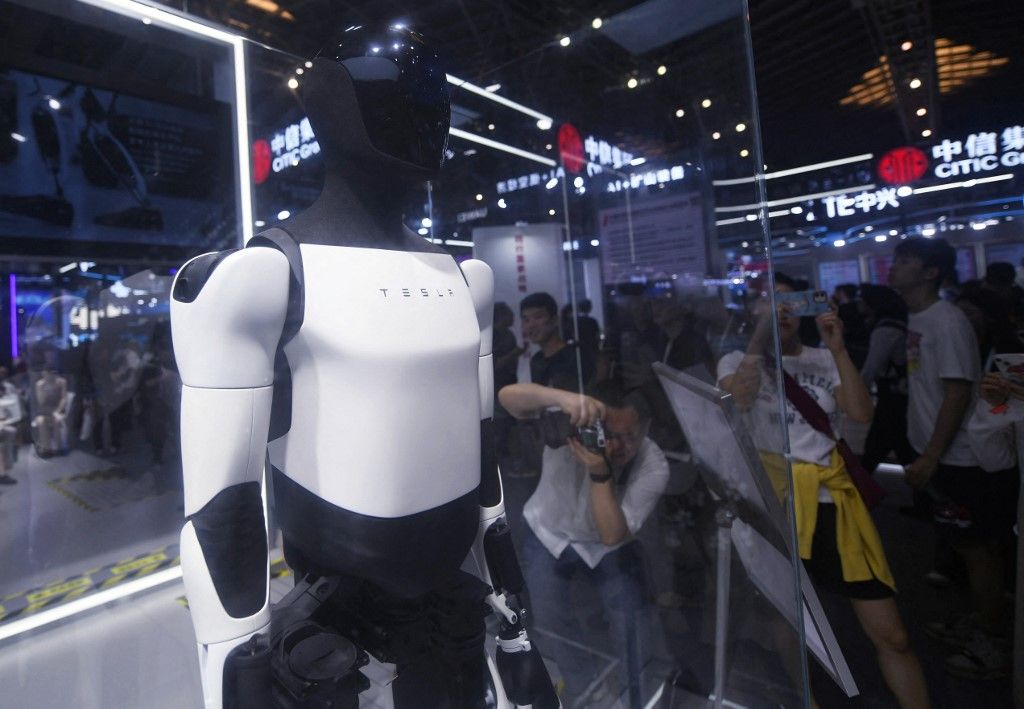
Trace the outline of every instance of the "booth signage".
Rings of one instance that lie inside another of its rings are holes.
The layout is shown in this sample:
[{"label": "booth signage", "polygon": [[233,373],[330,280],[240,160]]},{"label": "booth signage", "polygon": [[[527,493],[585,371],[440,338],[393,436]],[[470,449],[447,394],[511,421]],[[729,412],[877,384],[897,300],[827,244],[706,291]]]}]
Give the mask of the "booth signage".
[{"label": "booth signage", "polygon": [[900,203],[897,194],[897,188],[893,187],[871,191],[867,191],[851,196],[844,194],[824,197],[821,201],[825,206],[826,212],[829,218],[852,216],[857,212],[868,213],[872,211],[881,211],[889,207],[899,207]]},{"label": "booth signage", "polygon": [[464,223],[479,219],[486,218],[488,214],[488,208],[486,207],[476,209],[458,213],[456,216],[457,223]]},{"label": "booth signage", "polygon": [[275,132],[269,143],[270,149],[273,156],[271,164],[273,172],[278,173],[295,166],[299,165],[301,161],[319,153],[320,147],[316,139],[308,118],[304,118],[297,124],[291,124],[282,131]]},{"label": "booth signage", "polygon": [[928,158],[923,151],[915,147],[907,147],[892,149],[879,159],[877,170],[878,178],[887,184],[898,185],[912,183],[923,177],[927,171],[928,165]]},{"label": "booth signage", "polygon": [[970,134],[963,140],[954,140],[946,139],[932,147],[932,158],[938,162],[934,168],[933,173],[937,178],[944,179],[996,170],[1000,167],[1017,168],[1024,163],[1024,126],[1016,125],[1007,127],[1000,132],[982,132]]}]

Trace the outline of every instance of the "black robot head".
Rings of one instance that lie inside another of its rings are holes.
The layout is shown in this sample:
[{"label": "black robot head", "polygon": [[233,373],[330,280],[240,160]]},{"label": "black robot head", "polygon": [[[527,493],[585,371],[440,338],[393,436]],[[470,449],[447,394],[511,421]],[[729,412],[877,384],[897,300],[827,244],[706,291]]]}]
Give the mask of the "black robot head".
[{"label": "black robot head", "polygon": [[385,163],[382,167],[396,168],[429,177],[442,166],[450,122],[450,101],[446,77],[437,53],[421,36],[402,25],[394,24],[379,28],[354,26],[340,32],[317,56],[303,86],[303,100],[317,136],[327,138],[328,145],[321,145],[330,160],[329,151],[334,147],[351,157],[376,159]]}]

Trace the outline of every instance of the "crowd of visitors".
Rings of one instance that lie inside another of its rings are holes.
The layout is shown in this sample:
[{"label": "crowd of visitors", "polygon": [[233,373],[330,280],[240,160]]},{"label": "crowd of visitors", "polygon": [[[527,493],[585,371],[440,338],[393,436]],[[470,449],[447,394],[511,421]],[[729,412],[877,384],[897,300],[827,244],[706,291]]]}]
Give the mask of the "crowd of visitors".
[{"label": "crowd of visitors", "polygon": [[[550,294],[534,293],[519,303],[523,347],[516,344],[510,307],[496,305],[496,408],[508,423],[498,427],[499,458],[518,475],[541,476],[527,506],[529,568],[537,568],[542,592],[565,597],[547,578],[579,574],[600,586],[609,583],[607,559],[642,557],[639,529],[678,504],[665,473],[649,473],[641,496],[636,479],[588,452],[572,436],[568,446],[542,431],[546,408],[559,409],[581,426],[619,415],[608,401],[633,413],[633,447],[670,464],[689,449],[651,365],[658,361],[729,391],[745,416],[779,419],[777,365],[784,369],[788,447],[754,438],[767,467],[778,454],[789,453],[798,549],[816,589],[848,598],[866,636],[873,643],[885,682],[903,708],[930,705],[926,679],[896,603],[897,590],[884,548],[901,542],[879,535],[868,507],[877,502],[856,477],[901,470],[916,502],[904,512],[928,519],[936,542],[929,582],[945,586],[956,580],[949,563],[961,570],[971,605],[930,621],[922,631],[949,647],[943,665],[950,675],[980,681],[1015,676],[1024,678],[1024,610],[1008,601],[1023,567],[1016,551],[1020,459],[1024,456],[1024,295],[1011,264],[993,263],[981,280],[957,283],[955,250],[944,240],[909,238],[894,249],[888,284],[842,284],[831,295],[831,310],[816,317],[794,317],[784,304],[772,316],[767,278],[741,304],[728,305],[697,292],[624,293],[605,306],[601,325],[590,314],[591,306],[561,309]],[[853,421],[868,431],[856,456],[841,438],[845,422]],[[771,280],[777,293],[809,290],[809,283],[776,272]],[[622,605],[608,602],[604,611],[611,626],[622,628]],[[636,647],[631,645],[625,683],[636,685]],[[637,619],[637,602],[628,604],[627,628],[646,629]],[[558,627],[565,628],[566,606],[555,604],[558,617]],[[630,572],[614,576],[643,585],[645,579]],[[607,520],[626,521],[606,536]],[[644,562],[615,562],[620,571]],[[632,597],[654,602],[650,591]],[[516,437],[515,430],[532,430],[534,434]],[[778,352],[771,324],[778,324]]]}]

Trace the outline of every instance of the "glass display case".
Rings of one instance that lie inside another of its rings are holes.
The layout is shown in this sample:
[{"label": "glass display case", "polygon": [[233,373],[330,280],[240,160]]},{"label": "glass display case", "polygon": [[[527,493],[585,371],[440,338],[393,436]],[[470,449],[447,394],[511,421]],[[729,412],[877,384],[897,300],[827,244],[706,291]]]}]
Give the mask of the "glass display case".
[{"label": "glass display case", "polygon": [[[746,2],[622,4],[606,16],[508,41],[501,63],[479,61],[464,39],[479,30],[474,18],[416,27],[450,54],[451,126],[442,173],[403,204],[404,226],[459,262],[482,259],[494,273],[494,409],[493,444],[515,547],[524,576],[528,625],[564,707],[809,706],[808,662],[817,662],[848,696],[858,690],[802,565],[793,504],[778,308]],[[11,364],[4,378],[3,470],[17,482],[0,492],[0,524],[5,530],[0,563],[0,674],[12,703],[40,706],[75,700],[81,706],[201,706],[200,672],[179,563],[178,536],[184,515],[178,423],[180,390],[168,323],[172,280],[183,262],[202,253],[239,248],[260,231],[288,223],[318,198],[325,178],[321,146],[300,102],[309,58],[245,38],[246,26],[215,27],[164,7],[119,0],[5,2],[0,7],[0,123],[0,219],[9,336],[0,338],[0,355]],[[272,492],[268,494],[272,600],[279,601],[297,581],[284,557]],[[375,658],[367,668],[366,705],[387,706],[393,668]],[[422,424],[447,444],[444,413],[423,413]],[[19,671],[25,664],[61,666],[60,673]],[[617,76],[599,92],[589,74]]]}]

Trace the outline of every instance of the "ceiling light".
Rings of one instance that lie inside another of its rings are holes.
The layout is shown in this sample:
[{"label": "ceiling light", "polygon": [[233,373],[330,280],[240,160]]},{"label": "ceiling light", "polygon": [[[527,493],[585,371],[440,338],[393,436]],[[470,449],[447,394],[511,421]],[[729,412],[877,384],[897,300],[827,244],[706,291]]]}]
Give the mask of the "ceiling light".
[{"label": "ceiling light", "polygon": [[902,197],[907,197],[913,194],[913,190],[910,186],[906,185],[902,185],[897,188],[896,192],[897,196]]},{"label": "ceiling light", "polygon": [[802,213],[803,210],[801,206],[798,205],[791,208],[790,212],[795,215]]},{"label": "ceiling light", "polygon": [[638,81],[635,77],[631,77],[627,82],[627,86],[629,89],[633,89],[637,87],[638,85]]},{"label": "ceiling light", "polygon": [[791,249],[796,247],[796,243],[794,242],[788,242],[787,245],[787,247]]},{"label": "ceiling light", "polygon": [[677,118],[681,118],[685,116],[685,110],[682,108],[680,108],[676,110],[675,115]]},{"label": "ceiling light", "polygon": [[549,209],[549,212],[548,212],[550,216],[554,216],[556,213],[555,209]]},{"label": "ceiling light", "polygon": [[712,104],[710,98],[706,98],[702,100],[701,105],[705,109],[709,108]]},{"label": "ceiling light", "polygon": [[545,145],[545,149],[547,150],[551,150],[553,146],[550,143]]},{"label": "ceiling light", "polygon": [[482,201],[483,199],[483,195],[479,193],[477,194],[476,195],[476,200],[478,201]]},{"label": "ceiling light", "polygon": [[936,231],[934,227],[924,227],[921,231],[922,235],[927,238],[931,238],[935,235]]},{"label": "ceiling light", "polygon": [[712,133],[712,137],[715,141],[716,140],[720,139],[721,135],[721,133],[717,131],[716,131]]},{"label": "ceiling light", "polygon": [[749,248],[749,242],[745,241],[744,240],[741,244],[741,247],[744,248]]},{"label": "ceiling light", "polygon": [[749,154],[749,150],[745,148],[740,151],[740,157],[747,157]]},{"label": "ceiling light", "polygon": [[304,73],[304,69],[301,67],[297,68],[296,68],[295,72],[297,75],[301,75]]},{"label": "ceiling light", "polygon": [[933,134],[932,133],[931,129],[923,129],[921,135],[926,138],[931,136]]},{"label": "ceiling light", "polygon": [[152,19],[148,17],[142,17],[141,20],[143,24],[148,25],[152,24]]},{"label": "ceiling light", "polygon": [[919,88],[922,84],[921,80],[917,78],[913,78],[909,83],[910,89],[915,89]]},{"label": "ceiling light", "polygon": [[253,224],[258,228],[262,227],[266,224],[264,220],[256,220]]},{"label": "ceiling light", "polygon": [[487,125],[489,131],[494,131],[495,129],[495,124],[491,123]]},{"label": "ceiling light", "polygon": [[630,160],[630,166],[638,166],[643,164],[647,161],[645,157],[637,157]]},{"label": "ceiling light", "polygon": [[551,129],[552,125],[552,120],[547,118],[539,119],[536,124],[540,130],[547,130]]},{"label": "ceiling light", "polygon": [[757,215],[752,213],[745,215],[746,220],[749,221],[754,221],[757,219]]},{"label": "ceiling light", "polygon": [[506,203],[504,198],[499,198],[497,205],[499,208],[503,209],[507,208],[507,203]]},{"label": "ceiling light", "polygon": [[485,87],[485,91],[493,93],[499,91],[501,88],[501,83],[494,83]]},{"label": "ceiling light", "polygon": [[810,222],[815,220],[815,216],[813,212],[808,212],[805,218],[805,220]]},{"label": "ceiling light", "polygon": [[896,229],[892,229],[889,231],[889,235],[891,236],[895,236],[899,233],[898,232]]},{"label": "ceiling light", "polygon": [[874,241],[880,243],[887,241],[887,236],[883,234],[879,234],[874,237]]},{"label": "ceiling light", "polygon": [[984,230],[987,226],[986,222],[976,222],[971,224],[972,229],[980,231],[980,230]]},{"label": "ceiling light", "polygon": [[865,232],[869,232],[873,231],[874,227],[871,225],[867,225],[863,228]]},{"label": "ceiling light", "polygon": [[911,50],[914,44],[908,40],[903,42],[900,46],[901,50],[905,52]]},{"label": "ceiling light", "polygon": [[61,109],[61,105],[60,101],[52,97],[48,99],[48,105],[52,110],[57,111]]},{"label": "ceiling light", "polygon": [[11,138],[17,142],[22,143],[26,142],[27,139],[22,135],[15,132],[10,134]]},{"label": "ceiling light", "polygon": [[738,132],[742,132],[746,130],[746,125],[743,123],[738,123],[734,129]]},{"label": "ceiling light", "polygon": [[920,117],[926,115],[927,111],[927,109],[923,107],[916,109],[916,115]]},{"label": "ceiling light", "polygon": [[418,233],[422,236],[425,236],[429,234],[429,229],[425,228],[426,227],[422,227],[418,229]]},{"label": "ceiling light", "polygon": [[664,65],[659,65],[656,71],[658,75],[661,76],[665,75],[667,72],[667,67]]},{"label": "ceiling light", "polygon": [[430,228],[432,225],[432,219],[428,217],[424,217],[421,221],[421,226],[423,227]]},{"label": "ceiling light", "polygon": [[552,176],[547,182],[544,187],[549,190],[554,188],[558,184],[558,179]]},{"label": "ceiling light", "polygon": [[567,47],[569,46],[571,42],[570,37],[566,36],[564,36],[559,40],[559,44],[563,47]]},{"label": "ceiling light", "polygon": [[589,244],[593,247],[597,247],[600,245],[600,241],[597,239],[592,239]]},{"label": "ceiling light", "polygon": [[288,80],[287,84],[290,89],[297,89],[299,84],[297,79],[293,77],[292,77]]},{"label": "ceiling light", "polygon": [[277,214],[277,218],[282,221],[288,219],[291,215],[288,210],[282,210]]},{"label": "ceiling light", "polygon": [[305,65],[305,68],[312,68],[313,64],[312,61],[306,61],[304,65]]},{"label": "ceiling light", "polygon": [[584,181],[582,177],[578,176],[574,179],[573,183],[575,188],[579,188],[583,186],[584,185]]},{"label": "ceiling light", "polygon": [[[990,51],[982,51],[969,44],[956,44],[948,38],[935,38],[933,50],[929,47],[927,51],[933,51],[939,94],[945,94],[967,85],[1009,63],[1009,57],[999,56]],[[862,74],[861,81],[850,88],[845,97],[840,100],[840,105],[849,105],[883,107],[892,104],[896,93],[891,90],[894,72],[888,57],[879,57],[878,64]],[[919,78],[911,80],[911,88],[918,88],[921,84]]]},{"label": "ceiling light", "polygon": [[846,241],[842,239],[838,239],[833,242],[834,247],[838,248],[843,247],[846,245]]},{"label": "ceiling light", "polygon": [[601,18],[598,17],[593,19],[591,24],[593,29],[600,29],[603,23]]}]

